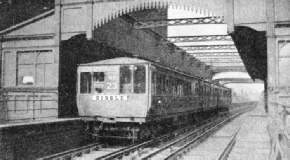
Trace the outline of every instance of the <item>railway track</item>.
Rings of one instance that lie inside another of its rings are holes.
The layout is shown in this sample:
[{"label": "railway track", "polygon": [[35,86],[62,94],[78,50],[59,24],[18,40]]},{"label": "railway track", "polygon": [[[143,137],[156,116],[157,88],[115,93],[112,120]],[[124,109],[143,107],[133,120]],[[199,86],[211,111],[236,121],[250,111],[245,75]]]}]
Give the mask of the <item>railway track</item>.
[{"label": "railway track", "polygon": [[241,128],[241,125],[235,132],[231,139],[227,145],[223,150],[219,156],[217,160],[226,160],[228,157],[234,146],[236,141],[236,137],[239,132]]},{"label": "railway track", "polygon": [[94,144],[81,148],[68,151],[39,159],[40,160],[68,160],[66,159],[79,160],[91,159],[95,160],[114,159],[140,159],[144,160],[151,159],[174,159],[180,156],[188,150],[201,142],[220,127],[231,120],[247,110],[243,111],[233,111],[236,112],[240,112],[230,116],[225,116],[212,118],[194,125],[185,127],[168,134],[162,136],[142,143],[132,145],[118,149],[103,148],[103,146],[99,143]]},{"label": "railway track", "polygon": [[96,143],[90,144],[86,146],[74,149],[59,153],[44,157],[37,159],[40,160],[65,160],[72,159],[74,157],[80,157],[84,155],[89,154],[97,150],[102,147],[102,144],[98,142]]},{"label": "railway track", "polygon": [[230,121],[234,118],[241,114],[242,113],[238,113],[228,118],[223,119],[218,121],[217,123],[212,123],[206,126],[201,128],[196,131],[189,134],[175,141],[174,141],[167,145],[157,149],[153,152],[149,154],[142,157],[141,159],[144,160],[157,160],[162,159],[166,160],[177,159],[181,158],[188,153],[192,149],[196,146],[200,144],[202,142],[209,136],[218,129],[225,124]]}]

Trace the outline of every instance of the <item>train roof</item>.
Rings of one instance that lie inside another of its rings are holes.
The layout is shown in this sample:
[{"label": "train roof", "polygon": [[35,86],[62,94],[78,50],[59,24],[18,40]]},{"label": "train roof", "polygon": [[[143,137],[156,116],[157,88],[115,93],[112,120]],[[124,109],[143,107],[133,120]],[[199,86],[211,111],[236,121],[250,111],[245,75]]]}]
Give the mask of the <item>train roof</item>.
[{"label": "train roof", "polygon": [[137,58],[125,57],[117,57],[119,58],[108,59],[95,62],[87,63],[78,65],[81,66],[89,66],[102,65],[106,65],[123,64],[137,64],[152,63],[150,62],[149,61]]},{"label": "train roof", "polygon": [[[177,71],[169,67],[164,66],[157,63],[151,60],[147,59],[143,59],[139,57],[118,57],[116,58],[108,59],[95,62],[80,64],[78,65],[81,66],[91,66],[108,65],[126,64],[149,64],[149,63],[153,64],[157,66],[166,68],[170,70],[173,70],[180,73],[188,76],[193,77],[197,79],[202,80],[201,78],[191,75],[188,74],[180,71]],[[215,85],[223,88],[230,89],[227,87],[222,85],[214,84]],[[208,83],[213,84],[213,83],[206,81],[203,80],[204,82]]]}]

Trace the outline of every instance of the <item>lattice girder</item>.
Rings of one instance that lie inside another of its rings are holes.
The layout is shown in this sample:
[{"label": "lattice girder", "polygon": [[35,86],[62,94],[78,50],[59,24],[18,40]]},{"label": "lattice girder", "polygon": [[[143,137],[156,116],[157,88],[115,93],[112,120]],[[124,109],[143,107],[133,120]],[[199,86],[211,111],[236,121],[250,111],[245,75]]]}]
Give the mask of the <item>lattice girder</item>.
[{"label": "lattice girder", "polygon": [[196,53],[186,53],[189,55],[195,57],[234,57],[239,56],[239,53],[237,52],[200,52]]},{"label": "lattice girder", "polygon": [[199,60],[206,61],[215,61],[213,62],[218,61],[218,62],[221,61],[226,61],[237,62],[241,62],[242,60],[238,57],[236,58],[203,58]]},{"label": "lattice girder", "polygon": [[202,60],[213,60],[213,61],[217,59],[242,59],[238,56],[219,56],[205,57],[201,57],[195,56],[195,58]]},{"label": "lattice girder", "polygon": [[213,66],[212,70],[214,70],[212,71],[216,73],[225,72],[247,72],[244,66]]},{"label": "lattice girder", "polygon": [[160,42],[164,44],[168,43],[172,43],[189,42],[194,42],[211,41],[228,41],[232,42],[232,40],[231,36],[227,35],[209,35],[207,36],[182,36],[170,37],[166,37],[161,39]]},{"label": "lattice girder", "polygon": [[178,46],[178,48],[180,48],[185,51],[189,51],[202,50],[237,50],[235,46],[236,45],[196,45],[192,46]]},{"label": "lattice girder", "polygon": [[92,16],[93,22],[93,28],[96,28],[113,19],[129,13],[135,11],[139,11],[147,9],[153,9],[166,8],[169,6],[177,7],[183,9],[188,10],[199,13],[203,13],[205,16],[212,17],[224,17],[226,14],[226,0],[181,0],[183,1],[177,0],[133,0],[127,1],[129,0],[107,1],[93,0],[93,12]]},{"label": "lattice girder", "polygon": [[190,25],[207,24],[225,24],[225,21],[223,17],[204,17],[202,18],[194,18],[176,19],[156,20],[142,21],[144,22],[139,21],[134,23],[134,28],[137,29],[148,28],[164,26],[168,26],[185,25]]},{"label": "lattice girder", "polygon": [[213,66],[244,66],[243,62],[213,62],[209,63],[205,63]]}]

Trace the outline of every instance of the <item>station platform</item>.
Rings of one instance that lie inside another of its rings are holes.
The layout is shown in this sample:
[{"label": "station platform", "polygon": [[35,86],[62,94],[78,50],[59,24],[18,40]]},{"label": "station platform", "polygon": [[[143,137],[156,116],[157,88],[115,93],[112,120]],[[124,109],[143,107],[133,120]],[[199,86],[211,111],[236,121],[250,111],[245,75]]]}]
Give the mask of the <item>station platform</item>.
[{"label": "station platform", "polygon": [[241,128],[236,138],[236,142],[233,149],[230,154],[228,158],[230,160],[249,160],[247,159],[256,160],[265,160],[269,159],[271,147],[270,140],[270,136],[268,132],[267,127],[269,120],[269,118],[268,118],[263,110],[261,110],[262,106],[259,106],[263,104],[257,104],[259,105],[257,107],[250,112],[245,114],[244,120]]},{"label": "station platform", "polygon": [[35,159],[52,154],[58,153],[67,150],[75,148],[91,143],[90,137],[85,134],[86,124],[79,118],[69,118],[63,119],[50,119],[38,121],[18,123],[2,124],[0,126],[0,160],[27,159]]},{"label": "station platform", "polygon": [[228,157],[228,160],[268,160],[270,153],[270,137],[268,133],[267,126],[269,120],[265,113],[263,109],[263,104],[258,104],[254,109],[241,115],[217,131],[194,149],[184,156],[184,159],[209,160],[216,160],[222,152],[229,142],[231,138],[240,127],[240,129],[236,137],[236,142],[233,148]]}]

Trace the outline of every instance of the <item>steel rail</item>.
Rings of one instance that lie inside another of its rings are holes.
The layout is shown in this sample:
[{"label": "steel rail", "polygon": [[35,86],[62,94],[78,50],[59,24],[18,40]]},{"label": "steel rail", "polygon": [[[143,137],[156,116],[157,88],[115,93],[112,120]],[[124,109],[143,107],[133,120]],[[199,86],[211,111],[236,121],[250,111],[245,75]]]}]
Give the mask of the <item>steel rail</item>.
[{"label": "steel rail", "polygon": [[94,143],[83,147],[77,148],[62,152],[51,155],[44,157],[36,159],[39,160],[59,160],[72,159],[74,157],[80,156],[84,154],[87,154],[95,150],[97,150],[97,148],[101,147],[101,143],[97,142],[98,143]]},{"label": "steel rail", "polygon": [[235,134],[234,134],[229,142],[222,152],[220,154],[218,158],[216,159],[219,160],[226,160],[227,158],[234,146],[236,141],[236,137],[239,132],[241,128],[241,125],[235,132]]},{"label": "steel rail", "polygon": [[247,108],[246,108],[238,113],[237,113],[230,117],[225,120],[224,120],[216,125],[210,129],[206,131],[197,137],[191,140],[168,155],[164,158],[162,159],[166,160],[169,160],[176,159],[180,158],[191,149],[195,147],[198,143],[202,141],[207,137],[213,132],[217,130],[218,128],[236,117],[249,110],[253,108],[251,107]]},{"label": "steel rail", "polygon": [[154,146],[169,139],[173,139],[173,138],[190,130],[196,129],[196,125],[202,124],[203,123],[207,123],[207,121],[211,121],[217,117],[213,118],[212,119],[203,121],[198,124],[193,125],[182,128],[177,130],[173,132],[160,137],[155,139],[150,140],[146,142],[140,143],[142,144],[132,145],[130,146],[116,151],[100,157],[96,158],[95,159],[95,160],[114,159],[120,159],[125,155],[127,155],[136,151],[140,151],[140,149],[143,149],[149,146]]},{"label": "steel rail", "polygon": [[170,143],[154,152],[142,158],[142,160],[147,160],[166,150],[171,148],[173,146],[183,141],[186,141],[188,139],[192,139],[192,137],[195,137],[201,134],[209,127],[212,127],[210,126],[214,125],[223,119],[222,117],[221,119],[211,122],[213,123],[207,124],[205,125],[200,127],[195,131],[177,140]]}]

